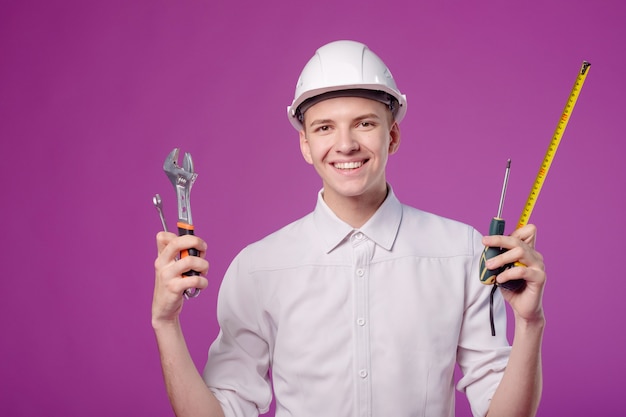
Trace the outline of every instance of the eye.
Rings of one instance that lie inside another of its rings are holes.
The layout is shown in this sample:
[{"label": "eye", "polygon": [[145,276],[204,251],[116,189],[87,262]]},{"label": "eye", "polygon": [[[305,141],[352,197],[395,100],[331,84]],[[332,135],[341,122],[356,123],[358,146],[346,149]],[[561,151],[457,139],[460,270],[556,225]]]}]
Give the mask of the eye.
[{"label": "eye", "polygon": [[377,126],[376,123],[370,120],[363,120],[359,122],[357,126],[362,129],[372,129],[376,127]]},{"label": "eye", "polygon": [[331,129],[330,125],[320,125],[314,129],[314,132],[322,133],[327,132]]}]

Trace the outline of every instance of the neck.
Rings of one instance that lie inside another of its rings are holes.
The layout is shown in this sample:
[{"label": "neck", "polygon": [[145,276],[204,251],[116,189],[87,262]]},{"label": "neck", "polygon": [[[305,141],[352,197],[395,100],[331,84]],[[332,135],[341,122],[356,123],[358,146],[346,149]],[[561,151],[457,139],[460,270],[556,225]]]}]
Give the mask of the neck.
[{"label": "neck", "polygon": [[350,197],[341,197],[323,193],[324,200],[328,206],[340,219],[356,229],[362,227],[374,214],[382,204],[388,195],[388,189],[386,185],[380,192],[370,194]]}]

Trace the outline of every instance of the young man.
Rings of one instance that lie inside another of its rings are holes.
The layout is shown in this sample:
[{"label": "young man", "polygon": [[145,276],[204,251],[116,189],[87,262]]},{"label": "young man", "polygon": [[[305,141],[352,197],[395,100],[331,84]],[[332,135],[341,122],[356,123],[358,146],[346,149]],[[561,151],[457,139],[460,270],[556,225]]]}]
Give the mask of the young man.
[{"label": "young man", "polygon": [[[274,392],[278,416],[454,416],[454,365],[458,362],[464,374],[457,387],[466,393],[475,415],[506,416],[534,416],[540,399],[542,382],[540,352],[544,323],[542,295],[546,279],[542,257],[534,248],[536,230],[532,225],[517,230],[510,236],[481,237],[473,228],[400,204],[386,180],[385,171],[388,157],[399,149],[400,135],[399,123],[406,113],[406,101],[384,63],[362,43],[341,40],[321,47],[306,65],[297,84],[295,98],[288,110],[290,121],[299,132],[302,155],[317,171],[323,183],[314,212],[244,249],[233,261],[219,290],[218,315],[221,331],[211,348],[203,375],[199,374],[187,350],[179,321],[184,289],[207,287],[206,245],[200,238],[161,232],[157,237],[156,280],[152,316],[168,393],[177,416],[251,416],[267,411]],[[525,265],[506,270],[497,277],[498,282],[524,278],[527,284],[520,292],[498,291],[495,302],[496,337],[489,330],[489,288],[478,281],[479,257],[485,245],[510,249],[487,264],[490,269],[518,261]],[[515,313],[515,338],[511,347],[506,340],[504,298]],[[175,261],[178,252],[193,247],[202,255]],[[200,277],[181,277],[189,268],[202,272]]]}]

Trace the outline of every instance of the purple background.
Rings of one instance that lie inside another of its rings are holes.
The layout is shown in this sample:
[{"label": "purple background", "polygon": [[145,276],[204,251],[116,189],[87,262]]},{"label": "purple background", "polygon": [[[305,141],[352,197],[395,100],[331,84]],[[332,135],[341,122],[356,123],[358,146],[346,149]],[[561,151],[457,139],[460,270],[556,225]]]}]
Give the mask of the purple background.
[{"label": "purple background", "polygon": [[[211,289],[184,306],[183,323],[192,355],[200,368],[204,365],[207,347],[216,334],[215,293],[230,259],[245,245],[312,210],[321,181],[300,156],[296,133],[284,117],[300,70],[318,46],[342,38],[364,41],[387,62],[410,103],[400,152],[390,159],[389,180],[403,202],[472,224],[485,233],[497,207],[506,158],[512,158],[512,171],[504,213],[510,231],[515,225],[583,60],[592,62],[591,70],[530,222],[540,227],[538,246],[546,259],[549,281],[544,299],[548,322],[544,345],[545,390],[539,416],[623,415],[624,339],[624,268],[617,260],[624,255],[624,146],[626,3],[619,1],[415,1],[379,2],[323,0],[317,1],[220,2],[106,1],[4,1],[0,15],[0,133],[3,149],[1,284],[0,411],[1,416],[171,416],[149,318],[153,284],[154,236],[161,226],[151,200],[158,191],[163,197],[170,226],[175,222],[174,192],[161,169],[164,158],[175,146],[192,153],[199,176],[192,194],[195,228],[210,244]],[[464,399],[457,401],[458,416],[470,415]]]}]

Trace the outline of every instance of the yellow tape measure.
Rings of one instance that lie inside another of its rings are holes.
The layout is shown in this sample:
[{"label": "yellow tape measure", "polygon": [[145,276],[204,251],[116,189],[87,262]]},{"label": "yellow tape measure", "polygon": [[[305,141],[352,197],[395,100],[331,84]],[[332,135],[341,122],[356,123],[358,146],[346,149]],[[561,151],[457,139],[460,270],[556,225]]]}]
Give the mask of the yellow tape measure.
[{"label": "yellow tape measure", "polygon": [[555,155],[572,112],[589,71],[590,63],[584,60],[582,66],[578,74],[577,78],[556,128],[549,146],[530,193],[523,211],[518,222],[517,229],[525,226],[528,222],[542,187]]}]

